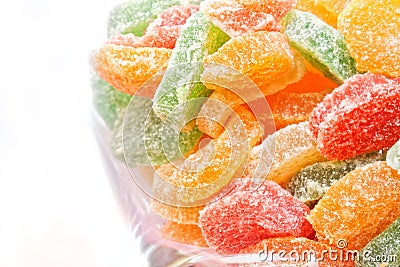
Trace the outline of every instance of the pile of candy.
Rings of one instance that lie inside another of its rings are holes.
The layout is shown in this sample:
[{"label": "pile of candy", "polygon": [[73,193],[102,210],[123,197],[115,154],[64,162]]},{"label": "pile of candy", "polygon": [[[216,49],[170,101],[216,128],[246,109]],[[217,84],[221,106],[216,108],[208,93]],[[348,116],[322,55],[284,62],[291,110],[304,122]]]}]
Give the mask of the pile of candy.
[{"label": "pile of candy", "polygon": [[[322,266],[394,266],[400,265],[400,80],[400,0],[394,0],[204,0],[134,0],[117,6],[111,13],[108,27],[109,39],[90,57],[94,72],[92,81],[94,105],[99,115],[114,134],[113,149],[117,157],[127,162],[129,168],[151,166],[155,174],[145,179],[152,185],[151,209],[166,221],[159,233],[166,239],[211,249],[222,255],[258,254],[261,263],[271,250],[300,255],[308,250],[315,253],[312,258],[266,259],[278,266],[316,261]],[[339,251],[342,255],[357,251],[358,256],[335,259],[324,257],[324,251]]]}]

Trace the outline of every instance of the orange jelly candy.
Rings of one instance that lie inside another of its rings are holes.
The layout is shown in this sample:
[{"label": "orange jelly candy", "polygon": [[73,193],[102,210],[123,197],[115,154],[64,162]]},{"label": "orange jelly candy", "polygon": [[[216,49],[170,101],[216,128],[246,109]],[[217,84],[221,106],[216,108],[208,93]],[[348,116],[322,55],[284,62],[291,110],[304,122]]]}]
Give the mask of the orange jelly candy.
[{"label": "orange jelly candy", "polygon": [[161,228],[160,233],[162,237],[173,241],[202,247],[206,247],[208,246],[202,234],[201,229],[197,225],[193,224],[181,224],[174,222],[169,221]]}]

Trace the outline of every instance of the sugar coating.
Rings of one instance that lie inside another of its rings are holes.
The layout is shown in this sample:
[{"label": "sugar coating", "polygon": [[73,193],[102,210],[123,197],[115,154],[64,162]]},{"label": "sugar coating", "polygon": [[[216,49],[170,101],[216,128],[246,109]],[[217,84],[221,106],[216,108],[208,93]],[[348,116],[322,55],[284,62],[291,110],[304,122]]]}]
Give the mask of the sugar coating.
[{"label": "sugar coating", "polygon": [[279,184],[284,185],[289,182],[293,175],[305,167],[315,163],[327,160],[321,156],[311,135],[308,122],[303,122],[298,124],[290,125],[276,132],[264,140],[262,144],[255,147],[251,150],[248,163],[244,170],[243,177],[263,178],[277,182]]},{"label": "sugar coating", "polygon": [[360,250],[369,242],[385,229],[396,219],[400,216],[400,192],[398,189],[400,185],[400,174],[396,171],[388,166],[385,161],[379,161],[354,170],[332,185],[311,212],[308,219],[316,231],[318,240],[328,244],[336,244],[341,239],[347,241],[347,248]]},{"label": "sugar coating", "polygon": [[284,19],[284,23],[285,33],[291,45],[309,62],[323,73],[327,77],[340,85],[343,81],[357,73],[355,62],[347,49],[345,39],[341,33],[321,20],[313,14],[296,10],[292,10]]},{"label": "sugar coating", "polygon": [[280,29],[280,25],[276,23],[274,17],[270,14],[249,9],[240,4],[234,0],[205,0],[200,5],[200,11],[208,15],[215,25],[219,27],[231,37],[236,37],[246,33],[264,30],[273,31],[277,31]]},{"label": "sugar coating", "polygon": [[[199,217],[199,211],[205,207],[203,206],[190,207],[174,206],[166,204],[153,199],[151,201],[151,207],[153,211],[161,216],[165,219],[171,221],[181,224],[197,224]],[[162,166],[167,166],[166,164]]]},{"label": "sugar coating", "polygon": [[303,169],[294,175],[286,189],[295,197],[312,208],[323,196],[333,183],[337,181],[355,169],[377,161],[384,161],[387,153],[377,152],[373,152],[358,156],[354,158],[343,161],[331,161],[314,164]]},{"label": "sugar coating", "polygon": [[389,77],[400,77],[400,37],[399,33],[400,23],[400,1],[396,0],[384,0],[380,1],[368,0],[356,0],[350,2],[340,15],[338,23],[338,28],[345,36],[347,45],[351,54],[355,59],[357,63],[357,67],[360,72],[364,72],[368,71],[373,73],[382,74]]},{"label": "sugar coating", "polygon": [[310,117],[310,127],[319,149],[324,156],[330,159],[347,159],[363,153],[391,148],[400,137],[400,84],[394,80],[388,79],[381,75],[368,73],[354,76],[348,80],[341,86],[337,88],[330,94],[314,109]]},{"label": "sugar coating", "polygon": [[203,247],[207,247],[207,244],[202,235],[200,228],[195,224],[181,224],[171,221],[167,221],[160,230],[160,233],[162,237],[173,241]]},{"label": "sugar coating", "polygon": [[170,49],[141,47],[137,48],[110,44],[104,44],[99,50],[95,52],[92,60],[92,64],[94,69],[100,77],[106,81],[115,88],[120,91],[131,95],[135,94],[146,81],[165,69],[167,68],[167,64],[172,51]]},{"label": "sugar coating", "polygon": [[400,173],[400,138],[399,140],[395,145],[390,148],[387,154],[387,158],[386,159],[389,166],[395,169]]},{"label": "sugar coating", "polygon": [[365,246],[360,252],[360,259],[356,261],[356,266],[361,267],[366,267],[381,266],[400,266],[400,216],[392,224],[376,237]]},{"label": "sugar coating", "polygon": [[203,70],[203,60],[207,54],[212,54],[230,38],[210,21],[207,16],[199,11],[189,18],[183,27],[168,64],[168,69],[162,80],[161,84],[157,89],[154,99],[154,104],[153,108],[156,113],[161,119],[165,120],[168,115],[180,105],[184,104],[183,107],[182,116],[195,114],[199,112],[201,105],[193,107],[184,105],[188,100],[203,97],[207,97],[211,92],[200,81],[200,76]]},{"label": "sugar coating", "polygon": [[254,245],[266,238],[273,237],[282,237],[286,236],[305,237],[312,235],[313,231],[311,226],[305,218],[305,214],[309,214],[309,208],[305,205],[291,196],[288,192],[272,181],[263,181],[256,189],[251,190],[254,179],[239,179],[230,192],[223,197],[209,203],[200,213],[199,225],[206,240],[209,246],[213,247],[218,253],[226,255],[238,253],[243,249],[249,246]]},{"label": "sugar coating", "polygon": [[296,3],[296,0],[265,0],[261,1],[257,0],[237,0],[237,2],[252,10],[264,12],[268,14],[270,14],[274,17],[276,21],[280,21],[289,11],[293,9]]}]

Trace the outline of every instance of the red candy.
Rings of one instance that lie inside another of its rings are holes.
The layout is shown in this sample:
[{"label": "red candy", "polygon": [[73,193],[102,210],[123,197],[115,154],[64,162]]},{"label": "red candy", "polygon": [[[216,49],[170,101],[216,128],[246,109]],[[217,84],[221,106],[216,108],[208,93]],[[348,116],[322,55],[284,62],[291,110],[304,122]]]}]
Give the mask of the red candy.
[{"label": "red candy", "polygon": [[308,237],[314,234],[311,224],[304,217],[311,212],[309,208],[304,204],[291,196],[292,195],[274,182],[265,180],[256,189],[252,191],[251,187],[255,180],[251,179],[240,179],[233,186],[233,188],[227,195],[208,204],[200,213],[199,225],[206,240],[209,245],[215,248],[217,252],[227,255],[238,253],[245,248],[256,244],[266,238],[291,236],[300,237]]},{"label": "red candy", "polygon": [[327,96],[313,111],[310,117],[310,128],[313,135],[316,140],[318,148],[323,156],[329,159],[336,160],[344,160],[358,155],[364,153],[388,148],[395,144],[400,137],[400,84],[399,80],[389,79],[381,75],[368,73],[353,76]]}]

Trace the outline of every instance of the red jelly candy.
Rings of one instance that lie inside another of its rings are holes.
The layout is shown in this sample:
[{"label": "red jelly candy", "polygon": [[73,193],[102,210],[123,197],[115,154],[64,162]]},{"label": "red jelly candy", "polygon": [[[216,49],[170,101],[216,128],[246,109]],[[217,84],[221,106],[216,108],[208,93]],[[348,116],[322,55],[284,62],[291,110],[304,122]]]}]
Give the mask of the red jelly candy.
[{"label": "red jelly candy", "polygon": [[240,179],[233,185],[233,189],[226,195],[207,205],[200,213],[199,225],[206,240],[209,246],[214,247],[218,253],[227,255],[238,253],[245,248],[256,244],[264,239],[271,237],[283,237],[287,236],[304,237],[310,236],[315,233],[312,227],[305,217],[310,211],[308,207],[274,182],[265,180],[254,190],[250,189],[254,184],[254,179]]},{"label": "red jelly candy", "polygon": [[313,135],[316,140],[318,148],[323,156],[329,159],[336,160],[344,160],[358,155],[364,153],[388,148],[395,144],[400,137],[400,84],[398,80],[389,79],[381,75],[368,73],[353,76],[327,96],[313,111],[310,117],[310,128]]}]

